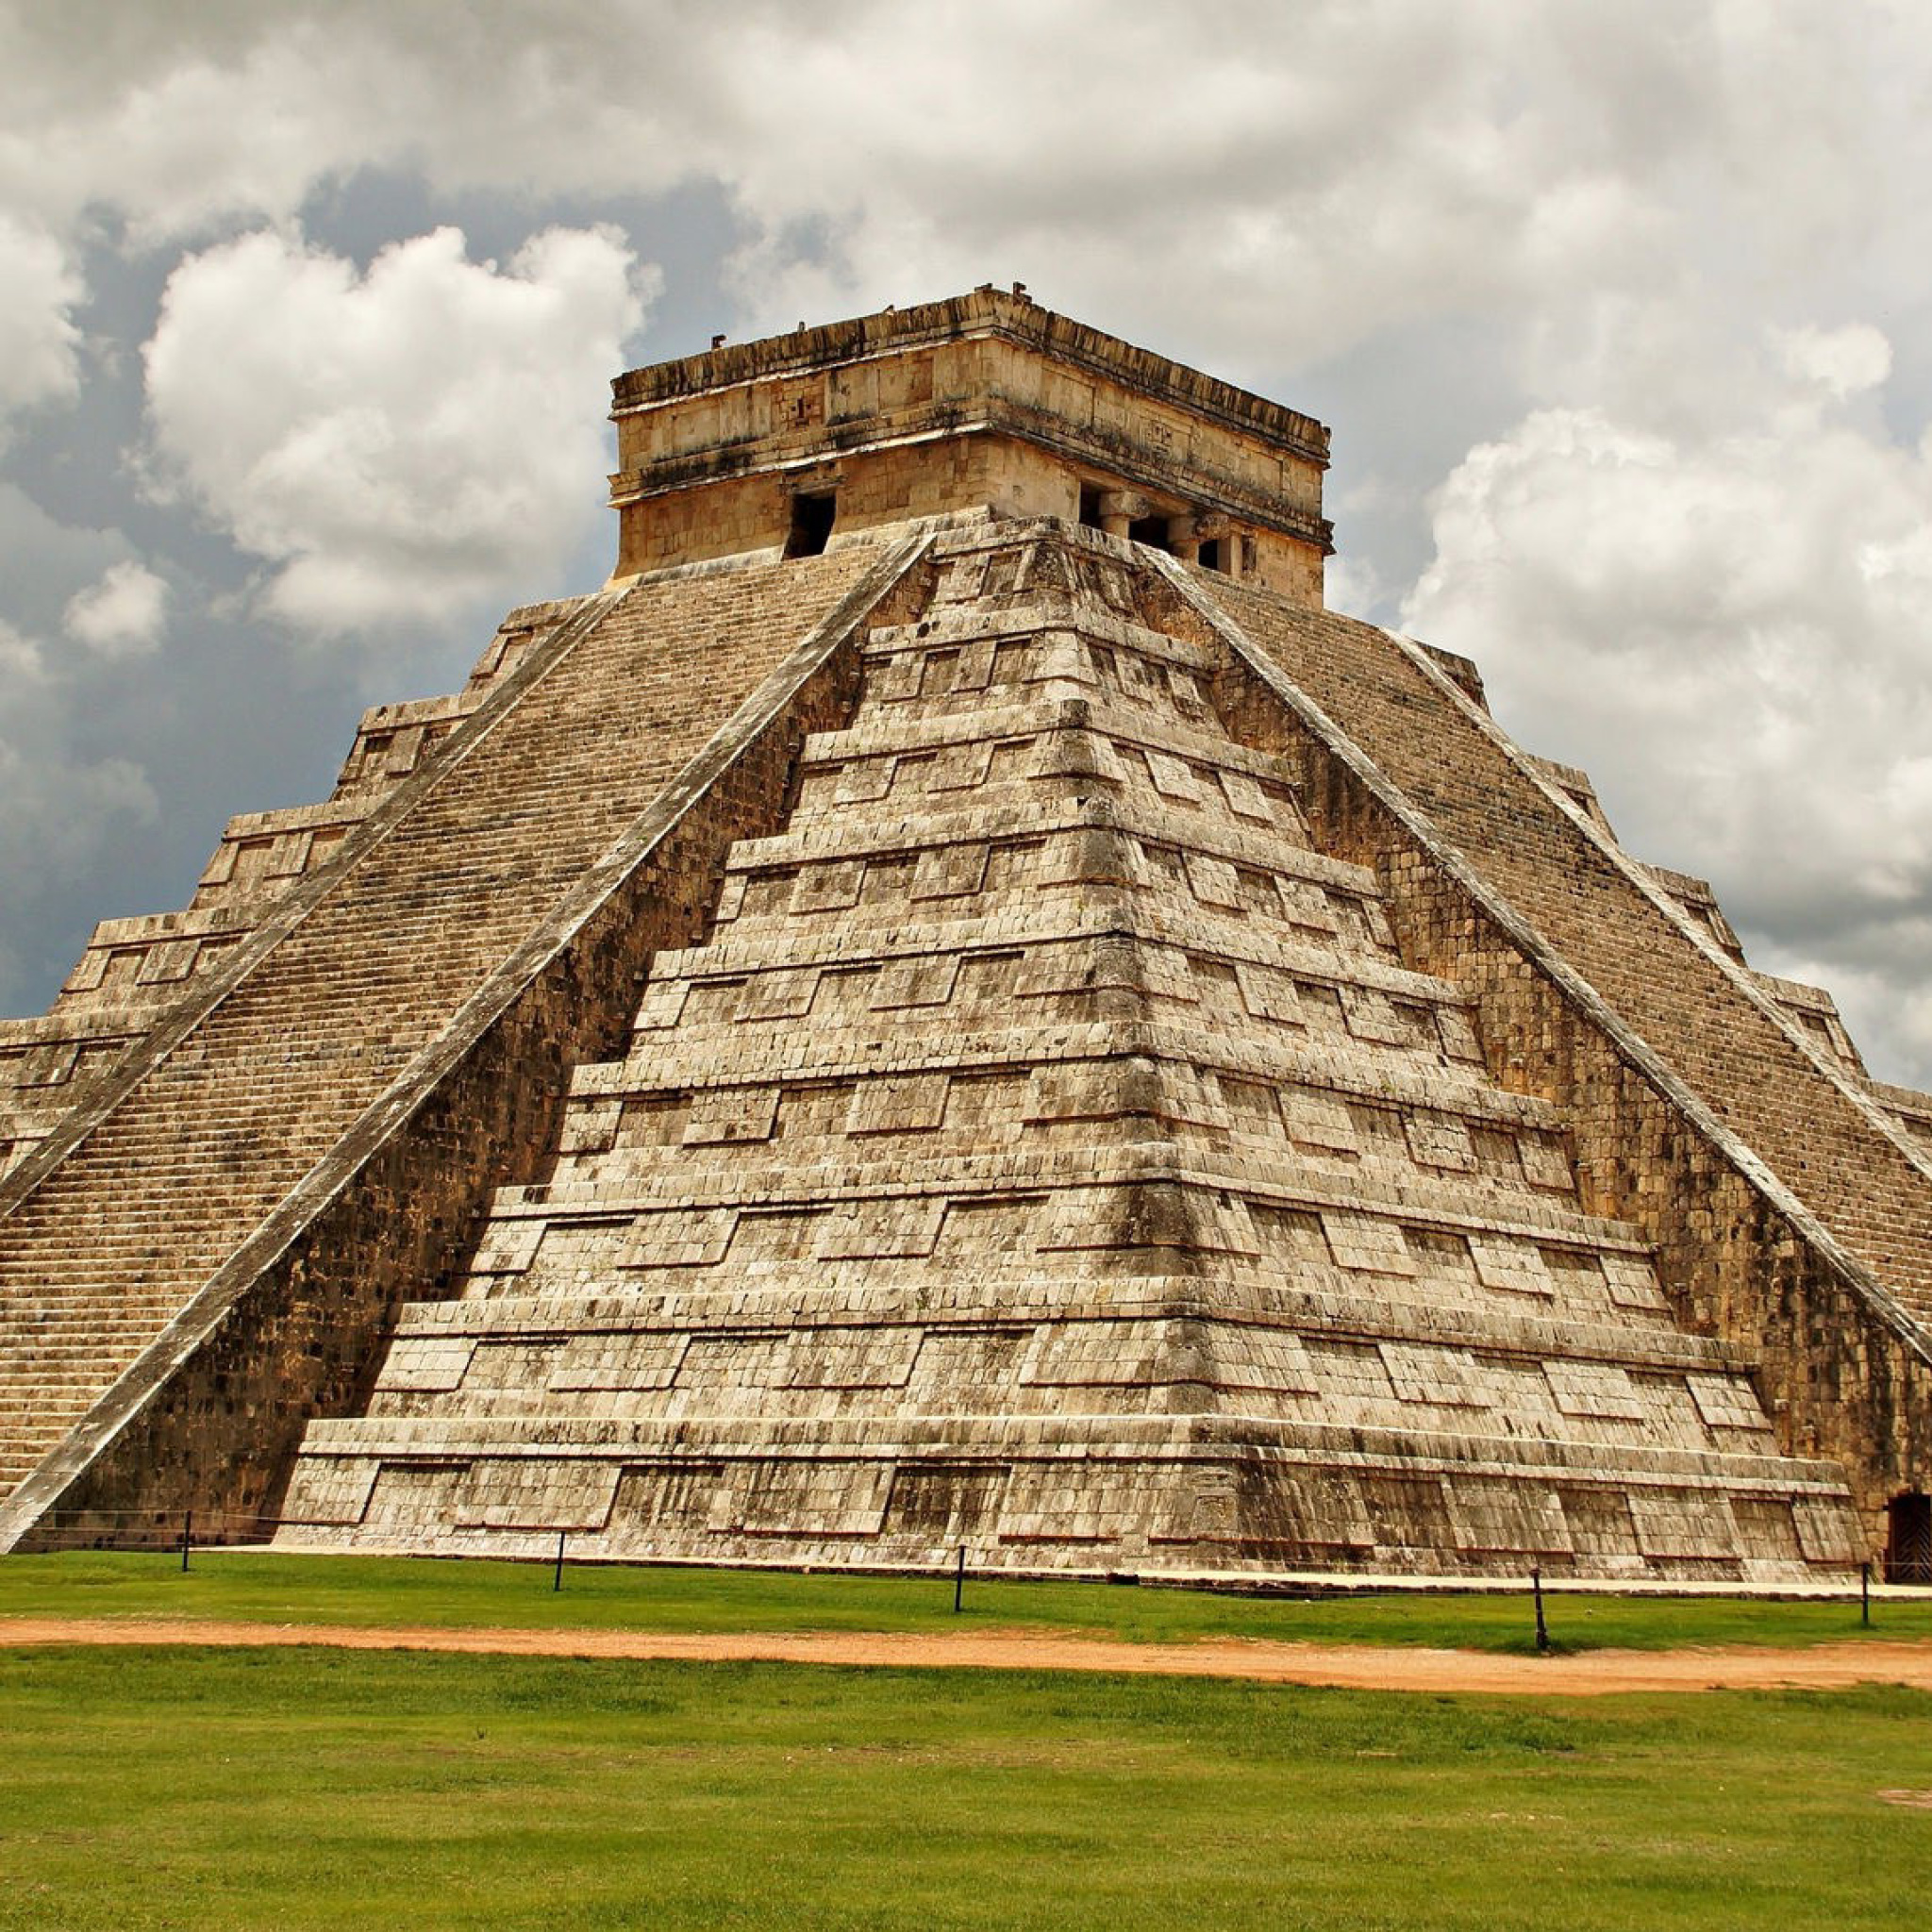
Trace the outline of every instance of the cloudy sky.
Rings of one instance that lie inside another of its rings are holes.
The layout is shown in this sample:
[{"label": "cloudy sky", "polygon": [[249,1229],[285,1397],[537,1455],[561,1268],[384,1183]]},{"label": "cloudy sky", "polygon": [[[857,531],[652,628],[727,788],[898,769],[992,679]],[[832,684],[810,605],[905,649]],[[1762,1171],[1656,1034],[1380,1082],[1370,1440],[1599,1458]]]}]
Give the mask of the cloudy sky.
[{"label": "cloudy sky", "polygon": [[508,604],[592,587],[611,561],[606,381],[622,367],[790,325],[1023,278],[1044,303],[1319,415],[1334,426],[1332,604],[1477,658],[1503,722],[1533,750],[1590,768],[1630,849],[1714,880],[1757,964],[1831,986],[1879,1074],[1932,1085],[1932,17],[1907,3],[1786,0],[1227,0],[1208,13],[1130,0],[505,1],[260,5],[260,0],[0,0],[0,1012],[43,1007],[97,917],[180,905],[228,813],[323,796],[362,704],[453,688]]}]

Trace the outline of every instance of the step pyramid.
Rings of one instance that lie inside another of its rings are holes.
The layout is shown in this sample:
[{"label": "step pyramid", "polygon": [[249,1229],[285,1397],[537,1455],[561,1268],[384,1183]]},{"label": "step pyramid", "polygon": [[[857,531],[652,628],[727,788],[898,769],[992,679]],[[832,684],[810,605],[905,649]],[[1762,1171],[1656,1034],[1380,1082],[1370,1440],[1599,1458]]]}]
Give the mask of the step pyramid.
[{"label": "step pyramid", "polygon": [[1467,993],[1403,965],[1374,872],[1315,849],[1291,765],[1234,737],[1215,705],[1216,641],[1164,580],[1060,529],[990,528],[941,542],[934,592],[916,620],[867,629],[862,696],[847,725],[808,739],[784,828],[733,845],[708,943],[655,957],[626,1057],[576,1071],[553,1172],[499,1193],[461,1295],[406,1307],[366,1416],[310,1425],[288,1501],[286,1540],[383,1549],[539,1550],[563,1529],[582,1555],[930,1565],[964,1542],[981,1564],[1095,1569],[1573,1570],[1596,1575],[1759,1576],[1846,1562],[1855,1544],[1840,1472],[1783,1456],[1738,1352],[1675,1326],[1639,1230],[1584,1210],[1557,1110],[1491,1079]]},{"label": "step pyramid", "polygon": [[640,371],[618,379],[620,575],[600,594],[510,613],[461,693],[368,713],[329,802],[236,820],[183,912],[104,923],[50,1014],[0,1027],[0,1548],[212,1533],[325,1548],[766,1563],[933,1566],[1196,1577],[1520,1574],[1774,1585],[1932,1564],[1932,1099],[1871,1083],[1827,994],[1751,972],[1707,886],[1624,854],[1583,774],[1530,758],[1490,718],[1474,666],[1320,608],[1322,426],[1013,297],[985,291]]}]

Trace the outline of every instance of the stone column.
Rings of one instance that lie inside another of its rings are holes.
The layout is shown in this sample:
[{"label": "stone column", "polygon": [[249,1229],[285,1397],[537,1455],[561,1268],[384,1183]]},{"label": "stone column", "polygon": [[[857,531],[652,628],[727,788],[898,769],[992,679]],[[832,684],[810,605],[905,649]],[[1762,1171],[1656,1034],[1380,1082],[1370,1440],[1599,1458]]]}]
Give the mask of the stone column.
[{"label": "stone column", "polygon": [[1135,492],[1120,489],[1101,491],[1099,502],[1101,527],[1108,535],[1126,539],[1132,522],[1152,513],[1152,507],[1146,498]]},{"label": "stone column", "polygon": [[1220,546],[1220,567],[1224,574],[1237,580],[1241,577],[1241,539],[1233,521],[1225,515],[1217,513],[1199,517],[1195,521],[1195,535],[1200,541],[1216,541]]},{"label": "stone column", "polygon": [[1198,562],[1200,542],[1196,518],[1192,514],[1184,512],[1169,517],[1167,524],[1169,548],[1174,555],[1186,561]]}]

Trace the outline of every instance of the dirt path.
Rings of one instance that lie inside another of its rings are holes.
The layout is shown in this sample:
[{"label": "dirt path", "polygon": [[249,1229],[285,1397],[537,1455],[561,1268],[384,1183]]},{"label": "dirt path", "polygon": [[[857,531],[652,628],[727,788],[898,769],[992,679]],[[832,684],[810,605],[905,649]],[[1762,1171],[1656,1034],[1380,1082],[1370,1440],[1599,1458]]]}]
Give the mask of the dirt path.
[{"label": "dirt path", "polygon": [[1324,1645],[1225,1639],[1158,1646],[1028,1630],[933,1634],[841,1632],[688,1634],[623,1630],[335,1626],[218,1621],[0,1618],[0,1647],[51,1644],[268,1646],[681,1660],[762,1660],[827,1665],[1063,1670],[1222,1677],[1386,1690],[1575,1695],[1761,1688],[1839,1689],[1872,1681],[1932,1690],[1932,1642],[1871,1641],[1784,1650],[1754,1647],[1695,1648],[1656,1653],[1610,1650],[1541,1658],[1447,1649]]}]

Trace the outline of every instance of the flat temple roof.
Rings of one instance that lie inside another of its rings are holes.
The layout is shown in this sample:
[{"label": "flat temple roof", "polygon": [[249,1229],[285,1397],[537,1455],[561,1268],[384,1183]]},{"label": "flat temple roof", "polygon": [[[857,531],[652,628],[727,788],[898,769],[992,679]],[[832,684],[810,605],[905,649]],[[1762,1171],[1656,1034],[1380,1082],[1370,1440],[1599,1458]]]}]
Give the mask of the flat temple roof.
[{"label": "flat temple roof", "polygon": [[1295,455],[1326,468],[1330,430],[1318,420],[1048,309],[1023,294],[986,285],[971,293],[716,348],[626,372],[612,381],[613,417],[710,391],[879,358],[952,340],[991,335],[1292,449]]}]

